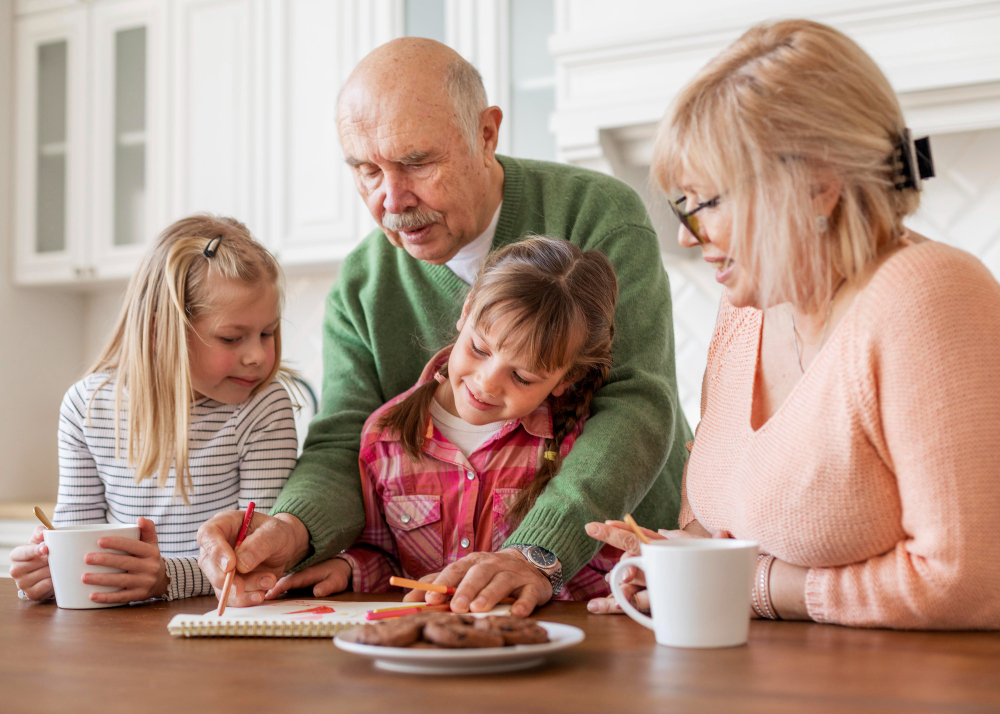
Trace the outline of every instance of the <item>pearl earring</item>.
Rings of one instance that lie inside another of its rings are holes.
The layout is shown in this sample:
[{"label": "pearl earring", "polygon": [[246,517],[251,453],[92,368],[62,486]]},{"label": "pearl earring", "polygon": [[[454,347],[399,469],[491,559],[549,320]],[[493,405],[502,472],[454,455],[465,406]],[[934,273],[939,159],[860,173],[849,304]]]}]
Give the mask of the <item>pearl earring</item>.
[{"label": "pearl earring", "polygon": [[825,233],[828,229],[828,218],[824,215],[819,215],[816,220],[816,226],[819,233]]}]

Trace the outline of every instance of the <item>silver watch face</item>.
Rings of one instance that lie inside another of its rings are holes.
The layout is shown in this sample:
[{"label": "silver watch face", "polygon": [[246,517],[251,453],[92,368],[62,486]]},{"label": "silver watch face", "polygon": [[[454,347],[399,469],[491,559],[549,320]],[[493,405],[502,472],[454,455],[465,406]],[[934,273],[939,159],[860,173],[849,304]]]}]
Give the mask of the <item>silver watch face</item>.
[{"label": "silver watch face", "polygon": [[557,559],[554,553],[540,546],[533,546],[528,550],[528,555],[530,559],[537,567],[546,568],[556,565]]}]

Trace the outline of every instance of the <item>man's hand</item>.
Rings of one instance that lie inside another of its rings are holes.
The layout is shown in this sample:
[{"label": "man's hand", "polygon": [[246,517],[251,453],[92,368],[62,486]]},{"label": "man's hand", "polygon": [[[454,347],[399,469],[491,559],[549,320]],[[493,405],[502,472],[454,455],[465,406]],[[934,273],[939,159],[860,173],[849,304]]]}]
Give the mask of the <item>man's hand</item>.
[{"label": "man's hand", "polygon": [[280,578],[274,587],[267,591],[265,595],[265,599],[273,599],[289,590],[313,586],[312,594],[316,597],[323,597],[344,591],[347,587],[352,574],[352,569],[350,564],[342,558],[335,557]]},{"label": "man's hand", "polygon": [[[517,598],[511,609],[511,614],[527,618],[535,608],[548,602],[552,596],[552,588],[548,578],[535,567],[517,550],[509,549],[494,553],[478,552],[472,553],[446,567],[433,582],[458,588],[451,600],[451,610],[458,613],[473,612],[489,612],[502,598],[512,595]],[[425,599],[429,603],[434,604],[446,602],[448,596],[437,593],[428,592]]]},{"label": "man's hand", "polygon": [[215,589],[218,597],[221,593],[227,573],[235,568],[236,574],[227,605],[237,607],[256,605],[263,601],[264,593],[275,586],[279,577],[303,558],[309,550],[309,533],[299,519],[286,513],[281,513],[274,517],[255,512],[237,558],[233,549],[245,513],[241,511],[227,511],[212,517],[199,528],[197,539],[200,547],[198,561],[200,567]]},{"label": "man's hand", "polygon": [[[415,589],[411,589],[403,598],[403,602],[425,602],[428,591]],[[434,583],[440,573],[435,571],[434,573],[430,573],[420,578],[418,582],[425,583]]]}]

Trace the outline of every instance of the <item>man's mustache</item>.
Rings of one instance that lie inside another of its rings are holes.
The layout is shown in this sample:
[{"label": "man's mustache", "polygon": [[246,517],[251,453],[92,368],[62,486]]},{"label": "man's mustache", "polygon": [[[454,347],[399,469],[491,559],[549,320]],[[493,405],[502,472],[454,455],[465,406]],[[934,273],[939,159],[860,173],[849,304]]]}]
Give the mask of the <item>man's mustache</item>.
[{"label": "man's mustache", "polygon": [[395,232],[417,228],[440,221],[445,215],[437,210],[414,208],[401,213],[395,213],[385,212],[382,216],[382,226],[386,229]]}]

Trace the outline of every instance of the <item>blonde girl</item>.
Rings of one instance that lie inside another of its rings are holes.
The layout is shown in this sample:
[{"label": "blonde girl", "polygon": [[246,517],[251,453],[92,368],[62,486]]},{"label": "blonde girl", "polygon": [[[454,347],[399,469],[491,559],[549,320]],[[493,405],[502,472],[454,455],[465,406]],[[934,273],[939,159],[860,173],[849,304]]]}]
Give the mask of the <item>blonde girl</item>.
[{"label": "blonde girl", "polygon": [[[96,603],[128,602],[154,597],[175,598],[211,594],[213,589],[198,567],[195,536],[200,523],[220,510],[245,509],[250,500],[260,509],[270,508],[295,463],[297,446],[291,403],[285,390],[275,378],[281,363],[280,314],[282,300],[281,271],[273,256],[251,237],[245,226],[232,219],[199,214],[175,222],[163,232],[131,281],[111,339],[87,375],[68,390],[61,406],[59,433],[59,493],[53,521],[56,526],[111,522],[139,522],[140,541],[106,537],[99,544],[128,554],[88,553],[87,563],[120,568],[124,574],[85,574],[85,583],[121,589],[91,594]],[[23,597],[40,600],[53,596],[46,551],[39,528],[28,545],[13,550],[11,570]]]},{"label": "blonde girl", "polygon": [[[582,428],[593,396],[607,378],[612,362],[617,281],[610,261],[598,251],[582,251],[568,241],[538,236],[509,246],[488,256],[465,302],[456,341],[431,358],[416,386],[380,407],[367,421],[362,432],[360,457],[367,526],[357,544],[328,562],[283,579],[267,596],[316,580],[316,568],[342,571],[342,583],[350,579],[354,591],[386,591],[391,575],[432,579],[442,568],[470,553],[497,551],[556,474]],[[558,597],[581,599],[606,592],[603,576],[615,557],[602,552],[564,587],[552,565],[545,571]]]}]

